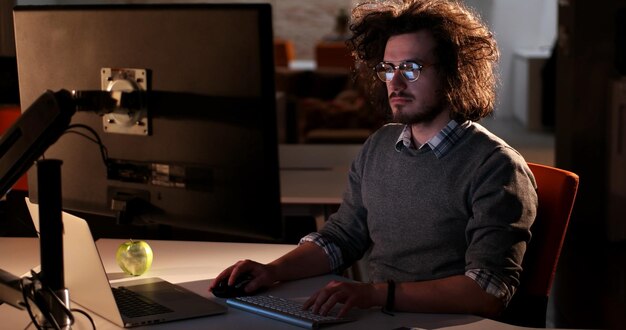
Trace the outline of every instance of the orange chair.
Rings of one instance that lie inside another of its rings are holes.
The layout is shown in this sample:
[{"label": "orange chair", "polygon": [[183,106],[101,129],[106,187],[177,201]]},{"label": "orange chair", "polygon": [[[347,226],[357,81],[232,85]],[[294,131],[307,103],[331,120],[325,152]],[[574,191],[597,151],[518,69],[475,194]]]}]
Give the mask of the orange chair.
[{"label": "orange chair", "polygon": [[317,68],[339,68],[349,70],[354,66],[354,60],[344,41],[323,41],[315,45],[315,57]]},{"label": "orange chair", "polygon": [[498,320],[525,327],[545,327],[548,297],[553,283],[558,261],[578,188],[579,178],[575,173],[553,167],[537,164],[529,163],[530,168],[534,175],[538,186],[538,209],[536,219],[531,229],[532,235],[522,265],[523,269],[520,286],[507,308]]},{"label": "orange chair", "polygon": [[[16,105],[0,105],[0,136],[9,128],[13,125],[14,122],[18,119],[21,114],[21,108]],[[28,190],[27,176],[25,173],[14,185],[12,189],[24,191]]]},{"label": "orange chair", "polygon": [[275,66],[280,67],[287,67],[291,61],[295,59],[295,48],[293,44],[290,40],[276,38],[274,41],[274,54]]}]

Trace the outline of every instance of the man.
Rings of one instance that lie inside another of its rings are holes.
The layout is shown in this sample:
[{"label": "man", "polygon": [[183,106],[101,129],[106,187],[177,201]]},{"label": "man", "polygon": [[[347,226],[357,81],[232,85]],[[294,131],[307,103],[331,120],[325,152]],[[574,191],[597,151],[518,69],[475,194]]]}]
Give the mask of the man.
[{"label": "man", "polygon": [[[522,259],[530,236],[529,229],[536,215],[537,199],[534,179],[522,156],[503,141],[475,122],[491,113],[494,107],[496,78],[494,74],[498,53],[493,36],[469,9],[455,2],[444,0],[408,0],[403,2],[378,2],[361,5],[354,9],[351,45],[363,78],[370,84],[374,101],[391,110],[394,124],[385,125],[370,137],[351,166],[347,190],[339,210],[329,218],[324,228],[303,238],[300,245],[288,254],[266,265],[247,260],[238,262],[221,273],[214,283],[226,278],[232,283],[240,274],[249,273],[253,278],[245,288],[249,292],[283,281],[341,271],[359,259],[369,250],[368,270],[371,283],[331,282],[310,297],[304,306],[325,315],[333,306],[341,304],[340,316],[353,307],[366,308],[381,306],[389,310],[446,313],[468,313],[491,317],[498,315],[505,307],[519,283]],[[377,97],[376,91],[383,91],[384,98]]]}]

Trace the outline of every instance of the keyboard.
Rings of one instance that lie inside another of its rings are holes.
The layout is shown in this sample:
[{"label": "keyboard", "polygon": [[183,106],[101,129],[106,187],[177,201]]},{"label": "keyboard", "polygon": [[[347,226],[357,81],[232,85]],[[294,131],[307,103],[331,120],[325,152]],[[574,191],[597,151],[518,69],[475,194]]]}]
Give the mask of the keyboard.
[{"label": "keyboard", "polygon": [[122,314],[128,317],[140,317],[172,312],[172,310],[151,300],[150,299],[123,287],[112,287],[113,294],[119,310]]},{"label": "keyboard", "polygon": [[323,325],[330,324],[353,321],[354,318],[330,316],[324,316],[315,314],[307,310],[302,310],[302,303],[270,295],[258,295],[254,296],[245,296],[226,299],[227,304],[233,307],[291,324],[297,326],[309,329],[316,329]]}]

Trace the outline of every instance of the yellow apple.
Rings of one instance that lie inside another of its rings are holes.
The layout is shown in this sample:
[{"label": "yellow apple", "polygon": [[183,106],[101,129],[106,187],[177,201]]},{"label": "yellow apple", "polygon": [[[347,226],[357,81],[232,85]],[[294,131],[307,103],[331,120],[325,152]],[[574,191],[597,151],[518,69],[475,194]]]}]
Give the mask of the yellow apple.
[{"label": "yellow apple", "polygon": [[132,239],[121,244],[118,248],[116,254],[116,261],[122,270],[129,275],[138,276],[146,272],[151,267],[153,259],[153,251],[147,242],[141,240],[133,241]]}]

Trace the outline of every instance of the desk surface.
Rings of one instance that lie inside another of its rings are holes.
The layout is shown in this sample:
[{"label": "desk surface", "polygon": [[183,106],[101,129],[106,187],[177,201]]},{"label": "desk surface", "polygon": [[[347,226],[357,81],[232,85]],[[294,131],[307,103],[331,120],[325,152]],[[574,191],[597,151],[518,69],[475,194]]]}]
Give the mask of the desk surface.
[{"label": "desk surface", "polygon": [[280,170],[281,192],[281,204],[336,205],[341,204],[343,193],[347,185],[348,173],[343,171],[319,170]]},{"label": "desk surface", "polygon": [[343,194],[347,184],[348,170],[353,160],[361,149],[361,145],[351,144],[319,145],[313,144],[281,144],[279,148],[279,154],[281,190],[281,204],[336,205],[341,203]]},{"label": "desk surface", "polygon": [[288,169],[307,170],[338,170],[347,171],[352,162],[362,148],[362,144],[281,144],[279,147],[279,163],[282,170]]},{"label": "desk surface", "polygon": [[[155,253],[155,257],[152,269],[142,277],[157,276],[178,284],[224,304],[224,300],[213,297],[207,290],[210,282],[222,269],[241,259],[248,258],[261,262],[268,262],[292,249],[294,245],[161,241],[149,241]],[[391,316],[382,313],[377,309],[351,311],[358,320],[350,323],[332,326],[332,329],[394,329],[400,327],[412,327],[430,329],[523,329],[490,320],[468,315],[401,313]],[[232,308],[226,314],[184,321],[174,322],[151,327],[161,329],[299,329],[291,325]],[[0,260],[0,268],[19,276],[38,264],[38,240],[33,238],[0,238],[0,251],[4,252]],[[339,278],[331,275],[285,283],[269,290],[272,294],[292,299],[303,300],[330,280]],[[112,281],[124,278],[114,260],[114,252],[122,240],[103,239],[96,242],[105,267]],[[3,329],[24,329],[29,322],[27,313],[3,304],[0,308],[0,317]],[[97,329],[118,329],[115,325],[90,313],[96,319]],[[91,329],[77,316],[77,324],[73,329]]]}]

